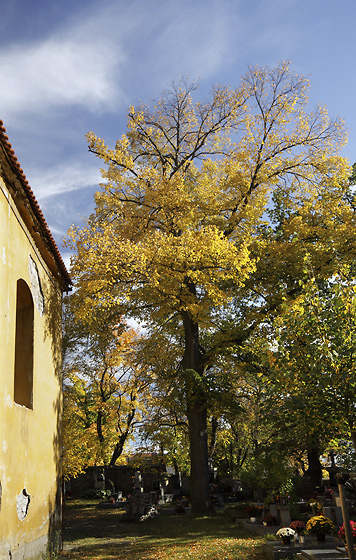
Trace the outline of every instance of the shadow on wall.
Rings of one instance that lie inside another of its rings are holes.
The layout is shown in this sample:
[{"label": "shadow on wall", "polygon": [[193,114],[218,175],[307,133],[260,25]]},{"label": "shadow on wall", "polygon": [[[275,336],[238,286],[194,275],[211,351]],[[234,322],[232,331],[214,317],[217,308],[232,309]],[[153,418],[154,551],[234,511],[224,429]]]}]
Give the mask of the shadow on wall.
[{"label": "shadow on wall", "polygon": [[44,291],[44,299],[46,307],[45,312],[45,318],[44,341],[46,341],[48,337],[51,342],[53,361],[55,374],[59,382],[61,382],[62,348],[61,350],[62,338],[62,296],[60,290],[55,287],[51,282],[48,287]]},{"label": "shadow on wall", "polygon": [[53,459],[56,466],[56,490],[55,495],[51,495],[48,500],[49,508],[48,514],[49,518],[48,537],[48,558],[54,558],[56,553],[61,548],[62,540],[62,467],[61,463],[62,457],[62,436],[61,431],[62,409],[62,350],[61,346],[62,336],[62,296],[59,290],[51,283],[43,295],[46,303],[44,340],[49,338],[51,342],[52,354],[55,376],[60,388],[53,403],[53,410],[55,417],[56,427],[53,436]]},{"label": "shadow on wall", "polygon": [[62,449],[61,426],[62,397],[60,392],[53,404],[54,411],[56,419],[56,429],[53,438],[53,455],[56,468],[56,490],[55,495],[50,496],[48,501],[49,507],[48,515],[49,520],[48,531],[48,554],[49,558],[54,558],[56,553],[61,549],[62,543],[62,472],[61,459]]}]

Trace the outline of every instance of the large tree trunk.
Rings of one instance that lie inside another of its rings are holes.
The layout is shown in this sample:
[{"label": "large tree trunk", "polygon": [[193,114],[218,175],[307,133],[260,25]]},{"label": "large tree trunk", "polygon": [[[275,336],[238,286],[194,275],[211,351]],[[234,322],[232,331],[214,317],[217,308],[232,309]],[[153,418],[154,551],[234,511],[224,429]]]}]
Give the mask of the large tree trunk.
[{"label": "large tree trunk", "polygon": [[207,432],[207,426],[206,409],[196,403],[188,405],[189,434],[190,446],[190,460],[191,464],[190,483],[190,488],[192,507],[193,513],[206,513],[209,508],[209,480],[208,457]]},{"label": "large tree trunk", "polygon": [[187,414],[189,426],[190,456],[191,467],[190,482],[190,488],[192,507],[193,513],[206,513],[209,508],[209,480],[208,457],[207,426],[207,401],[204,384],[204,356],[200,348],[199,341],[199,331],[197,323],[192,320],[187,313],[183,313],[183,321],[185,333],[185,350],[183,360],[183,367],[185,379],[185,388],[187,404]]},{"label": "large tree trunk", "polygon": [[[124,446],[127,440],[130,433],[130,429],[134,419],[136,411],[136,408],[132,407],[126,417],[126,429],[122,431],[122,430],[114,449],[112,455],[109,466],[114,466],[117,460],[121,455],[123,451]],[[130,397],[132,402],[136,401],[136,397],[131,393]],[[119,413],[120,406],[118,409],[118,415]],[[119,429],[119,421],[118,422],[118,431]]]},{"label": "large tree trunk", "polygon": [[117,460],[121,455],[126,441],[128,437],[128,432],[123,432],[125,433],[121,434],[116,444],[111,457],[110,461],[109,466],[115,466]]},{"label": "large tree trunk", "polygon": [[319,487],[322,482],[322,467],[319,459],[320,455],[318,445],[314,443],[308,447],[307,451],[308,459],[308,468],[306,474],[309,478],[314,487]]}]

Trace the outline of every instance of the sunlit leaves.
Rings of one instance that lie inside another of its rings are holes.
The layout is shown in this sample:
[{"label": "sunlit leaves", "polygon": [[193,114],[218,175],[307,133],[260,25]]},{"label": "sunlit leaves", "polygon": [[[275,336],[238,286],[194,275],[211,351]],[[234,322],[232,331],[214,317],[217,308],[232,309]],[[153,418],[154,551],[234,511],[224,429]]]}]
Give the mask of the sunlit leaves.
[{"label": "sunlit leaves", "polygon": [[[345,265],[328,281],[316,283],[313,275],[308,283],[304,285],[300,296],[291,304],[286,304],[284,312],[276,322],[278,337],[278,350],[271,355],[273,359],[272,366],[282,380],[286,395],[290,397],[291,405],[296,398],[297,408],[310,423],[310,429],[318,430],[321,435],[353,435],[356,425],[355,339],[356,327],[356,304],[355,281]],[[308,259],[305,267],[310,266]]]},{"label": "sunlit leaves", "polygon": [[134,437],[134,427],[142,421],[146,406],[145,400],[150,382],[147,377],[146,370],[135,363],[134,356],[138,337],[132,328],[120,333],[121,328],[114,329],[108,323],[104,332],[99,323],[96,330],[92,327],[89,332],[81,326],[74,327],[67,337],[76,335],[76,344],[71,352],[66,358],[64,368],[64,403],[63,426],[64,437],[63,454],[64,473],[67,478],[78,475],[85,466],[100,464],[115,464],[123,452],[128,450],[128,445]]},{"label": "sunlit leaves", "polygon": [[[320,197],[320,184],[326,190],[334,207],[348,170],[346,162],[337,154],[345,139],[343,124],[340,120],[330,121],[324,107],[312,113],[305,113],[308,83],[305,79],[290,72],[288,64],[283,63],[278,68],[252,68],[236,90],[220,87],[214,90],[209,102],[193,102],[196,84],[184,81],[174,85],[153,107],[129,108],[128,131],[111,149],[92,133],[88,134],[89,147],[108,167],[101,171],[105,180],[102,191],[96,194],[96,212],[81,231],[73,229],[70,236],[77,253],[72,265],[72,274],[82,295],[82,309],[77,311],[88,321],[88,307],[120,308],[124,312],[145,320],[161,320],[168,313],[186,311],[195,319],[208,325],[208,314],[213,306],[226,305],[231,295],[227,290],[242,284],[254,271],[256,263],[248,248],[254,240],[272,189],[278,186],[286,189],[291,211],[298,209],[299,219],[305,222],[312,208],[318,215],[318,204],[325,204],[325,197]],[[197,286],[195,298],[185,286],[188,281]]]},{"label": "sunlit leaves", "polygon": [[[346,140],[342,120],[330,120],[325,109],[320,107],[309,113],[307,105],[308,81],[290,71],[288,64],[282,63],[276,68],[251,68],[236,89],[222,86],[214,89],[208,101],[195,101],[196,84],[183,81],[174,85],[151,107],[129,108],[127,131],[112,149],[93,133],[87,135],[89,148],[103,163],[101,191],[95,195],[96,209],[83,228],[70,230],[68,243],[75,249],[71,271],[77,287],[73,299],[76,316],[90,328],[99,316],[135,318],[145,325],[147,337],[155,337],[158,328],[166,340],[173,340],[177,349],[177,383],[191,423],[195,411],[197,415],[213,406],[210,396],[219,385],[220,357],[248,338],[269,313],[276,312],[286,291],[291,298],[300,288],[297,280],[303,277],[304,246],[311,248],[312,261],[322,268],[330,266],[342,243],[352,217],[343,196],[350,169],[338,152]],[[204,426],[194,433],[207,434]]]}]

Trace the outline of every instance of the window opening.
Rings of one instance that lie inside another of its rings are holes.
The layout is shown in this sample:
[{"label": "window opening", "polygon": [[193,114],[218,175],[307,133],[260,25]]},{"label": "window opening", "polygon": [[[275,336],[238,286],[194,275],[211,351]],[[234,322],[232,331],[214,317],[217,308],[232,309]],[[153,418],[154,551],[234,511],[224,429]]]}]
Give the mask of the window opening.
[{"label": "window opening", "polygon": [[29,288],[24,280],[20,279],[17,282],[16,315],[15,356],[14,391],[14,398],[15,402],[28,408],[33,409],[33,379],[34,313],[34,308],[32,296]]}]

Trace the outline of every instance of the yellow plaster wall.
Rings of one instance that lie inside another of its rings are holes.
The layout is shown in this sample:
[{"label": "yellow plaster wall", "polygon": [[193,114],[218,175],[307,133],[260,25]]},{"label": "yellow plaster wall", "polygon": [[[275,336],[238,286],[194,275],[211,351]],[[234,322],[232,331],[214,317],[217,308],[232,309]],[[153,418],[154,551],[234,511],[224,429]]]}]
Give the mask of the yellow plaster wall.
[{"label": "yellow plaster wall", "polygon": [[[60,448],[59,433],[61,401],[60,382],[60,312],[61,293],[26,230],[12,199],[8,195],[4,181],[0,178],[0,481],[2,489],[0,515],[0,559],[31,557],[44,549],[53,523],[59,481]],[[33,409],[29,409],[14,402],[14,358],[16,303],[16,285],[19,278],[24,279],[32,292],[29,262],[29,255],[36,263],[44,296],[45,310],[43,316],[34,304],[34,359],[33,382]],[[16,507],[16,498],[25,487],[31,498],[27,515],[23,521],[19,520]]]}]

